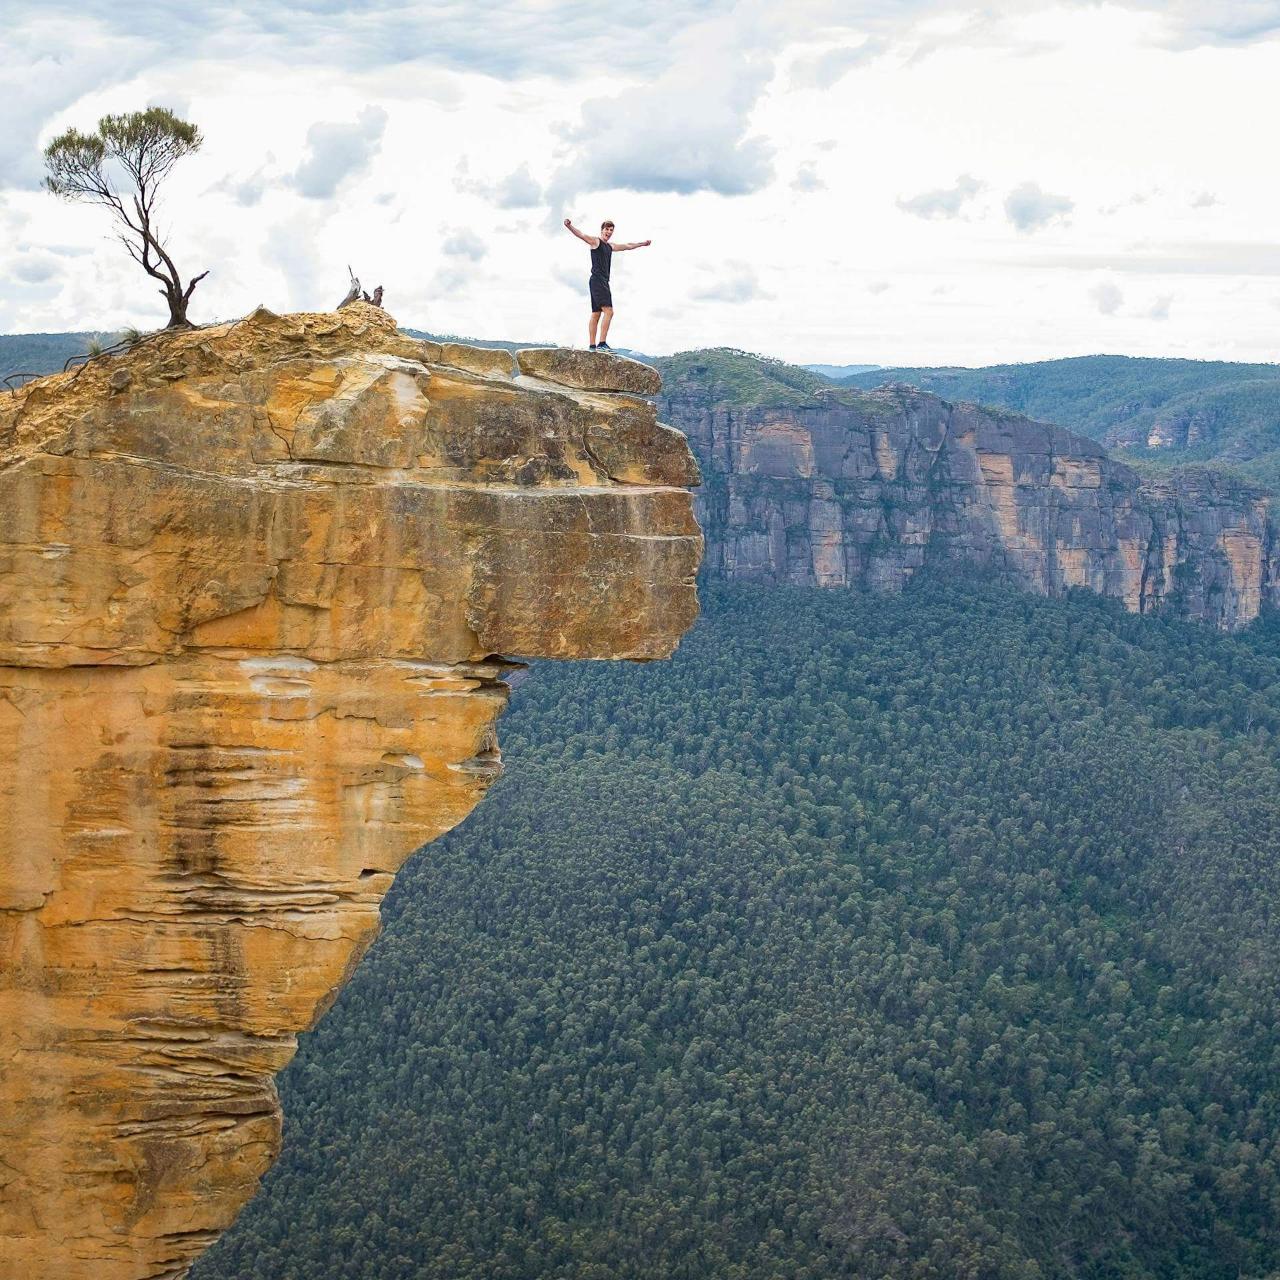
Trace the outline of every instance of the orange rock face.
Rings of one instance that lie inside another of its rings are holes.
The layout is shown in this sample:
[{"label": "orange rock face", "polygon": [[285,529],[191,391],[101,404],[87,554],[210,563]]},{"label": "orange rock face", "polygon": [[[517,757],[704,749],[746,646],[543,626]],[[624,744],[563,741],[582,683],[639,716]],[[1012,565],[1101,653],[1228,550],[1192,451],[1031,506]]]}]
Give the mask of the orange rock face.
[{"label": "orange rock face", "polygon": [[550,382],[557,367],[541,356],[531,377],[503,354],[412,341],[381,311],[356,305],[334,315],[277,317],[261,311],[234,325],[159,337],[121,358],[30,385],[0,405],[0,1146],[0,1276],[99,1280],[178,1276],[232,1220],[279,1149],[280,1113],[272,1081],[377,933],[379,903],[405,856],[467,816],[499,769],[494,724],[506,701],[505,655],[651,659],[668,655],[697,612],[694,578],[702,548],[687,489],[699,476],[681,436],[660,425],[646,400]]}]

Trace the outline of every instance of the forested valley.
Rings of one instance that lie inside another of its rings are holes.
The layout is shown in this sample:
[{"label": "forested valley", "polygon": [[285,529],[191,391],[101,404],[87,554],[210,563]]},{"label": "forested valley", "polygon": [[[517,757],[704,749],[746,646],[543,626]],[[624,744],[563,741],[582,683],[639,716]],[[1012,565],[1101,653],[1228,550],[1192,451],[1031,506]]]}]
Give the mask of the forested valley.
[{"label": "forested valley", "polygon": [[282,1079],[286,1150],[236,1227],[195,1267],[196,1280],[823,1280],[827,1278],[1237,1280],[1280,1268],[1280,858],[1280,624],[1268,619],[1237,636],[1132,615],[1084,593],[1053,601],[978,582],[919,584],[902,596],[717,586],[704,591],[704,615],[672,661],[643,666],[539,663],[516,691],[501,730],[507,774],[463,826],[410,861],[386,901],[384,933]]}]

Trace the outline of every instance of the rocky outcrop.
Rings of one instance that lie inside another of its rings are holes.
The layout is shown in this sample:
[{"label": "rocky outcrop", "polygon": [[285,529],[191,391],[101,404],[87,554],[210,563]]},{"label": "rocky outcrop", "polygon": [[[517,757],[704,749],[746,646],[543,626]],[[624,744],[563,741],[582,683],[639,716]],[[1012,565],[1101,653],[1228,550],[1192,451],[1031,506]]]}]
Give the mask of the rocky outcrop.
[{"label": "rocky outcrop", "polygon": [[1280,595],[1280,552],[1270,498],[1219,473],[1190,471],[1147,482],[1087,438],[1007,412],[946,401],[900,386],[869,392],[831,390],[784,407],[737,407],[685,395],[658,399],[663,418],[685,430],[704,470],[705,486],[697,501],[712,575],[767,582],[898,589],[923,568],[960,564],[991,570],[1030,590],[1055,595],[1077,586],[1119,598],[1134,612],[1162,610],[1229,628],[1244,624]]},{"label": "rocky outcrop", "polygon": [[236,324],[165,336],[0,400],[0,1129],[0,1274],[8,1280],[174,1277],[231,1221],[278,1150],[281,1118],[272,1081],[375,935],[379,903],[406,854],[464,818],[499,770],[494,724],[505,703],[507,655],[652,659],[668,655],[697,612],[694,582],[701,544],[686,487],[698,478],[688,450],[645,401],[576,383],[545,363],[529,378],[507,354],[409,340],[381,310],[355,305],[338,314],[276,317],[262,310]]}]

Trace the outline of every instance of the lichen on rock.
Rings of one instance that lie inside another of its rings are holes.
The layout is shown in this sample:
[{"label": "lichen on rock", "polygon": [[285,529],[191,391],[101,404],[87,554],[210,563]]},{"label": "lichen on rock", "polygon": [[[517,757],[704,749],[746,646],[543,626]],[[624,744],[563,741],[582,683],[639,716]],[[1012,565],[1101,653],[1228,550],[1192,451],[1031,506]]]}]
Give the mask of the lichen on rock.
[{"label": "lichen on rock", "polygon": [[651,404],[556,376],[554,361],[526,380],[507,354],[408,339],[382,310],[356,304],[335,315],[253,315],[233,324],[157,337],[122,356],[33,383],[0,402],[0,772],[6,820],[0,827],[0,1095],[0,1276],[106,1280],[177,1276],[233,1219],[279,1148],[281,1118],[272,1080],[376,934],[379,902],[405,856],[467,815],[500,768],[495,733],[511,657],[663,658],[694,619],[701,540],[687,489],[698,473],[681,436],[658,423]]}]

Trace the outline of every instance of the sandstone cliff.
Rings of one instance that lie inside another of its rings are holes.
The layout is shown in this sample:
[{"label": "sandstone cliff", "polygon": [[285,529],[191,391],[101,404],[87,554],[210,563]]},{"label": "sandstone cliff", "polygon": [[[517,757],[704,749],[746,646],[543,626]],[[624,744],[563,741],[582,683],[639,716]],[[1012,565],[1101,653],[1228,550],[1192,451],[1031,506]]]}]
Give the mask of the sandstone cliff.
[{"label": "sandstone cliff", "polygon": [[491,352],[406,339],[383,312],[357,305],[338,314],[278,317],[262,310],[235,324],[170,336],[0,399],[0,1148],[0,1272],[7,1280],[176,1277],[235,1216],[279,1148],[280,1115],[272,1080],[376,933],[379,902],[407,853],[465,817],[499,769],[493,725],[505,702],[504,655],[653,659],[668,655],[697,612],[694,582],[701,545],[687,490],[698,475],[682,436],[660,425],[649,402],[658,378],[644,366],[579,353]]},{"label": "sandstone cliff", "polygon": [[1089,439],[1008,412],[954,403],[901,386],[874,391],[798,387],[753,388],[754,404],[701,395],[692,376],[658,402],[663,417],[686,431],[706,477],[697,504],[712,575],[769,582],[898,589],[922,568],[961,564],[991,570],[1030,590],[1056,595],[1075,585],[1120,598],[1133,611],[1165,610],[1228,628],[1246,623],[1280,596],[1280,540],[1269,497],[1221,474],[1195,471],[1148,483]]}]

